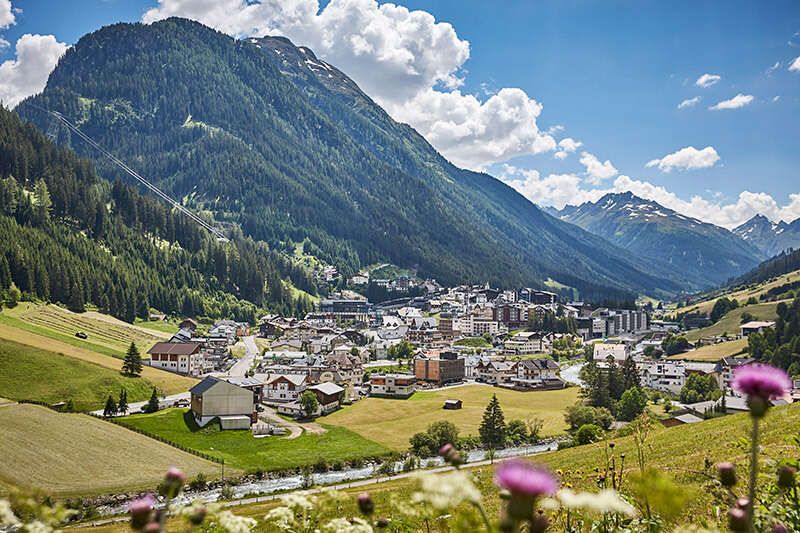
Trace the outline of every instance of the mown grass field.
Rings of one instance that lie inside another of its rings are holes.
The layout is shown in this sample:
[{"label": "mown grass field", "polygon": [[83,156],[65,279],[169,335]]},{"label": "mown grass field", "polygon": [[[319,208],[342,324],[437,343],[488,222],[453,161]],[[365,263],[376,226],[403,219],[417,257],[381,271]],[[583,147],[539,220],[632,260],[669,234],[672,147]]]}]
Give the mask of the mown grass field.
[{"label": "mown grass field", "polygon": [[[26,330],[10,326],[0,321],[0,339],[8,340],[34,348],[52,352],[118,372],[122,364],[121,360],[86,349],[69,344],[53,338],[36,334]],[[196,383],[195,379],[145,366],[142,373],[143,378],[154,385],[165,394],[172,394],[186,391]],[[0,312],[0,317],[4,316]]]},{"label": "mown grass field", "polygon": [[248,471],[269,471],[311,465],[323,460],[329,463],[367,457],[383,455],[389,453],[388,449],[345,428],[325,425],[327,432],[320,434],[305,433],[296,439],[276,437],[254,438],[249,430],[220,430],[216,423],[199,429],[186,409],[168,409],[153,414],[133,415],[119,419],[123,424],[144,430],[185,446],[224,459],[226,465]]},{"label": "mown grass field", "polygon": [[684,313],[692,311],[699,311],[706,314],[710,313],[717,299],[722,296],[735,299],[743,304],[751,297],[758,298],[772,288],[779,287],[800,280],[800,269],[780,276],[771,281],[766,281],[747,288],[740,289],[729,293],[719,294],[700,302],[687,306],[676,309],[673,313]]},{"label": "mown grass field", "polygon": [[690,361],[711,362],[715,362],[725,357],[735,355],[743,352],[748,345],[747,339],[737,339],[735,340],[704,346],[694,350],[668,357],[668,359],[673,359]]},{"label": "mown grass field", "polygon": [[[129,324],[110,316],[95,312],[75,313],[52,304],[46,305],[22,302],[12,309],[5,309],[0,317],[0,322],[21,329],[103,354],[121,358],[132,341],[138,345],[143,353],[154,343],[169,337],[167,333]],[[88,335],[88,339],[81,339],[75,336],[78,331]]]},{"label": "mown grass field", "polygon": [[20,404],[0,407],[0,426],[2,433],[0,440],[0,483],[25,489],[39,489],[59,496],[84,495],[150,488],[154,488],[171,465],[178,465],[191,476],[203,471],[210,478],[220,474],[220,466],[116,425],[86,415],[57,413],[41,406]]},{"label": "mown grass field", "polygon": [[[750,427],[749,414],[740,414],[667,429],[657,426],[651,431],[644,447],[645,466],[666,474],[682,486],[686,501],[679,514],[674,531],[686,531],[685,524],[703,525],[713,530],[727,531],[726,518],[721,505],[718,519],[710,481],[714,472],[705,468],[706,460],[712,465],[724,460],[733,461],[739,470],[739,479],[747,480],[748,449],[742,442]],[[595,468],[603,468],[609,440],[599,443],[572,448],[535,456],[531,460],[545,464],[554,471],[560,471],[562,482],[578,489],[597,491]],[[800,432],[800,404],[773,408],[762,423],[762,446],[760,458],[761,467],[759,479],[761,483],[774,476],[774,467],[769,464],[770,459],[796,457],[800,450],[787,442],[789,437]],[[376,505],[376,515],[382,516],[390,501],[396,498],[407,498],[417,487],[414,479],[401,479],[346,490],[353,498],[343,509],[336,511],[338,515],[359,516],[354,502],[356,495],[363,492],[369,493]],[[487,514],[494,519],[499,516],[500,502],[493,480],[493,466],[482,466],[470,470],[483,496]],[[635,459],[637,448],[631,436],[614,439],[616,453],[626,455],[621,492],[629,494],[632,476],[639,470]],[[281,502],[269,502],[232,508],[233,513],[261,520],[268,510],[277,506]],[[127,531],[127,524],[115,524],[86,530],[98,533]],[[177,521],[171,529],[181,530]]]},{"label": "mown grass field", "polygon": [[75,359],[56,353],[5,340],[0,340],[0,396],[15,400],[29,400],[45,402],[49,404],[72,400],[77,411],[88,411],[102,408],[109,395],[117,398],[122,389],[126,390],[130,402],[148,400],[152,391],[153,385],[145,379],[122,376],[120,372]]},{"label": "mown grass field", "polygon": [[738,335],[742,315],[746,312],[752,314],[755,320],[773,320],[777,317],[776,309],[779,302],[766,302],[768,303],[755,304],[737,308],[724,315],[719,321],[712,325],[704,328],[690,330],[686,332],[686,337],[691,341],[704,337],[717,336],[725,334],[732,335]]},{"label": "mown grass field", "polygon": [[[497,395],[507,421],[517,418],[524,420],[539,418],[543,420],[542,436],[555,435],[567,430],[563,415],[566,407],[575,403],[580,389],[574,387],[555,391],[518,392],[485,385],[466,385],[439,391],[417,392],[409,400],[366,398],[320,419],[323,423],[347,428],[394,450],[405,451],[409,446],[409,438],[417,432],[424,431],[433,422],[446,419],[457,425],[462,436],[477,435],[484,410],[493,394]],[[459,410],[445,410],[441,407],[446,399],[461,399],[464,407]]]}]

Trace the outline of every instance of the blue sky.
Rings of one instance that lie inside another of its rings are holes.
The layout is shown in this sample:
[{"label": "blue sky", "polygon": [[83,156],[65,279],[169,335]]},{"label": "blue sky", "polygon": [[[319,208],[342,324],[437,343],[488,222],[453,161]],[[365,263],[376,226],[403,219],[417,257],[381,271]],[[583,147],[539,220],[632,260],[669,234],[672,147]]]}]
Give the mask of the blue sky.
[{"label": "blue sky", "polygon": [[[115,21],[155,20],[174,14],[191,17],[239,37],[278,32],[314,49],[320,57],[342,68],[397,119],[410,123],[456,164],[488,171],[506,181],[537,203],[561,205],[595,199],[607,191],[631,190],[687,214],[730,227],[759,212],[775,220],[800,218],[800,59],[797,70],[789,70],[800,53],[800,3],[794,1],[640,2],[547,0],[537,2],[407,1],[379,7],[373,0],[334,0],[319,7],[313,0],[289,0],[253,7],[240,0],[106,0],[36,1],[12,0],[14,19],[0,34],[10,44],[0,51],[0,61],[21,62],[14,45],[24,34],[53,35],[56,42],[71,45],[83,34]],[[715,111],[708,107],[739,96],[747,105]],[[51,63],[57,50],[52,42],[40,47]],[[574,141],[572,152],[557,148],[564,137]],[[706,88],[695,83],[704,74],[716,76]],[[428,12],[432,17],[409,14],[401,8]],[[0,78],[0,95],[11,93]],[[23,93],[34,85],[21,83]],[[40,70],[53,68],[44,60]],[[682,101],[696,102],[678,109]]]}]

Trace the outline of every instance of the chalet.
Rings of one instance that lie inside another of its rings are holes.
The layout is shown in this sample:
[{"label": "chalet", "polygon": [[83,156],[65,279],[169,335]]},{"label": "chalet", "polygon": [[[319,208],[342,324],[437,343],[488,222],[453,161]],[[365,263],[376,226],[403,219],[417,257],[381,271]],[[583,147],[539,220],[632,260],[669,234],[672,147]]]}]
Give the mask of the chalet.
[{"label": "chalet", "polygon": [[544,358],[540,359],[529,359],[518,361],[514,364],[515,375],[508,379],[507,383],[510,387],[519,390],[556,389],[563,388],[567,385],[560,377],[560,368],[556,362],[549,358]]},{"label": "chalet", "polygon": [[496,384],[506,382],[516,375],[516,367],[513,361],[499,360],[491,360],[481,360],[475,368],[474,374],[476,379],[483,382]]},{"label": "chalet", "polygon": [[265,391],[264,395],[266,400],[274,402],[289,402],[297,400],[300,393],[305,389],[308,382],[308,377],[304,374],[275,374],[269,376],[265,384]]},{"label": "chalet", "polygon": [[389,398],[408,398],[413,395],[415,391],[416,377],[412,374],[375,374],[370,377],[370,395],[373,396]]},{"label": "chalet", "polygon": [[191,410],[199,426],[204,426],[218,416],[222,429],[248,429],[254,417],[254,397],[252,391],[233,384],[212,376],[207,377],[190,389],[191,401]]},{"label": "chalet", "polygon": [[630,349],[626,344],[620,343],[595,343],[593,347],[593,361],[600,363],[607,363],[610,357],[618,364],[623,362],[630,356]]},{"label": "chalet", "polygon": [[193,332],[197,330],[198,326],[198,322],[190,318],[186,318],[180,322],[179,327],[181,329],[187,329]]},{"label": "chalet", "polygon": [[150,366],[185,375],[196,376],[202,373],[204,366],[204,356],[202,352],[202,344],[198,342],[158,342],[147,352],[150,356]]},{"label": "chalet", "polygon": [[304,351],[303,341],[299,339],[281,339],[273,342],[270,346],[270,351],[275,352],[288,351],[297,352]]},{"label": "chalet", "polygon": [[344,388],[333,383],[321,383],[307,388],[315,393],[319,402],[319,412],[322,414],[326,414],[339,408],[344,394]]},{"label": "chalet", "polygon": [[753,333],[761,333],[765,329],[773,328],[775,325],[775,321],[751,321],[740,325],[740,332],[741,336],[745,337]]},{"label": "chalet", "polygon": [[547,334],[536,332],[520,332],[513,336],[504,343],[504,354],[512,356],[519,356],[545,352],[549,350],[551,346],[551,337]]}]

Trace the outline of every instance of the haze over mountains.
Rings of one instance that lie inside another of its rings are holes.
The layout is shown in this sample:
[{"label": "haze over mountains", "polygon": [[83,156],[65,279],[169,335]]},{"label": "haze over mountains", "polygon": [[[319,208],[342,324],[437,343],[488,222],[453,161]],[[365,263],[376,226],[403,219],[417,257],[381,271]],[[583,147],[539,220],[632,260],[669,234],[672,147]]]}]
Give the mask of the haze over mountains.
[{"label": "haze over mountains", "polygon": [[705,289],[715,284],[719,284],[756,266],[767,255],[726,229],[682,215],[653,201],[642,199],[629,192],[607,194],[594,203],[588,202],[578,206],[568,206],[553,213],[563,220],[573,223],[639,256],[668,266],[681,275],[693,289]]},{"label": "haze over mountains", "polygon": [[[584,299],[619,298],[641,293],[666,294],[682,290],[681,273],[663,264],[624,250],[572,224],[551,217],[505,184],[485,174],[458,169],[444,159],[411,127],[396,123],[343,73],[315,57],[312,52],[277,37],[239,41],[191,21],[170,19],[150,25],[115,24],[88,35],[70,48],[51,75],[45,91],[28,102],[62,113],[104,146],[189,205],[280,250],[305,241],[305,249],[349,274],[366,265],[380,260],[414,268],[447,284],[483,280],[499,286],[542,285],[548,278],[578,289]],[[23,101],[17,112],[46,130],[49,122],[45,114]],[[62,131],[57,140],[92,158],[98,155]],[[102,175],[122,179],[120,171],[102,159],[96,160]]]}]

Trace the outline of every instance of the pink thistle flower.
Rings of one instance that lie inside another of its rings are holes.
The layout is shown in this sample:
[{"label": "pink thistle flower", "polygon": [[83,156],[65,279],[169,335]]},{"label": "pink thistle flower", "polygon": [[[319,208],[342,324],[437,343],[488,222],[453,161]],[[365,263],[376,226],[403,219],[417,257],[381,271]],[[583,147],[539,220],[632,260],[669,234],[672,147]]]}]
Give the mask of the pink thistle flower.
[{"label": "pink thistle flower", "polygon": [[557,490],[559,485],[557,479],[545,468],[520,459],[511,459],[500,464],[496,471],[495,482],[502,488],[509,490],[512,494],[516,493],[535,497],[554,494]]},{"label": "pink thistle flower", "polygon": [[131,526],[135,529],[142,529],[147,524],[151,517],[155,500],[152,495],[148,494],[143,497],[132,501],[128,505],[128,511],[131,517]]},{"label": "pink thistle flower", "polygon": [[763,400],[775,399],[784,395],[791,387],[791,381],[786,372],[780,369],[766,365],[760,364],[750,364],[736,368],[732,386],[736,391],[746,395],[751,398],[757,398]]}]

